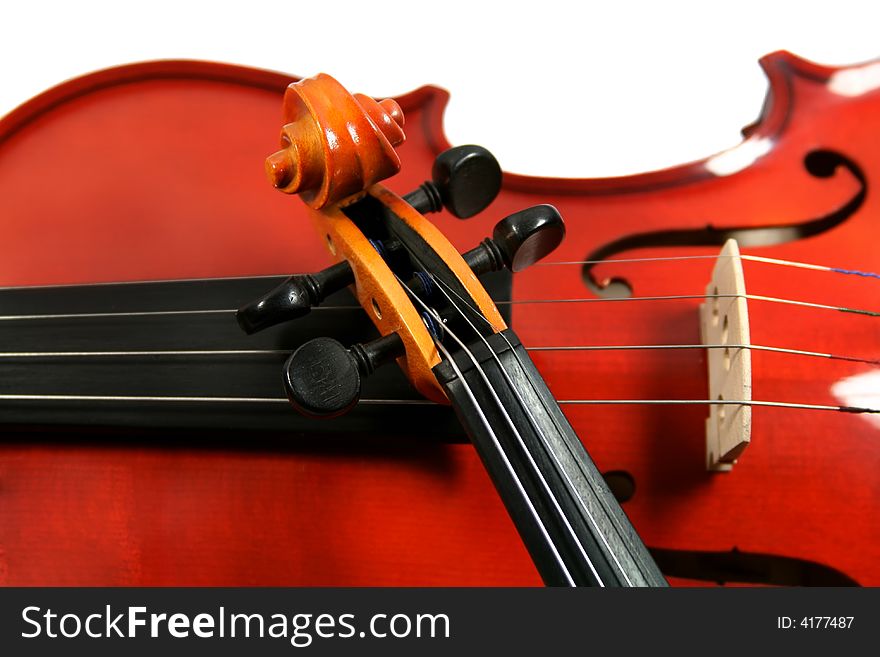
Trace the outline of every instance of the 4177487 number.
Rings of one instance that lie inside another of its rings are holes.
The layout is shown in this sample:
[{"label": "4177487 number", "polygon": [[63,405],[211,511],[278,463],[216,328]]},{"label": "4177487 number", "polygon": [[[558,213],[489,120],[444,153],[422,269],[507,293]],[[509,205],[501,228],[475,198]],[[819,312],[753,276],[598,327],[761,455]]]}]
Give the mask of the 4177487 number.
[{"label": "4177487 number", "polygon": [[851,628],[854,620],[854,616],[805,616],[798,618],[786,616],[777,616],[777,629],[847,629]]}]

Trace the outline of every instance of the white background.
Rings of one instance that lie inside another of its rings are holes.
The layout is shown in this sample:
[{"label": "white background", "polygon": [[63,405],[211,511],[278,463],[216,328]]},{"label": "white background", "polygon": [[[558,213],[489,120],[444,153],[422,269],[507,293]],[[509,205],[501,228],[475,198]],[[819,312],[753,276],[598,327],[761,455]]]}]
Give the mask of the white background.
[{"label": "white background", "polygon": [[27,2],[20,0],[3,7],[0,17],[0,114],[64,79],[117,64],[155,58],[192,58],[241,63],[305,76],[326,70],[352,90],[375,95],[396,95],[430,82],[444,87],[453,93],[445,123],[451,143],[481,143],[494,152],[506,170],[538,175],[609,176],[654,169],[707,156],[739,142],[739,129],[757,116],[767,86],[756,61],[762,54],[782,48],[826,64],[854,63],[880,57],[880,1],[789,2],[772,0],[732,2],[562,2],[558,0],[491,2],[448,0],[439,2],[267,1],[235,2]]}]

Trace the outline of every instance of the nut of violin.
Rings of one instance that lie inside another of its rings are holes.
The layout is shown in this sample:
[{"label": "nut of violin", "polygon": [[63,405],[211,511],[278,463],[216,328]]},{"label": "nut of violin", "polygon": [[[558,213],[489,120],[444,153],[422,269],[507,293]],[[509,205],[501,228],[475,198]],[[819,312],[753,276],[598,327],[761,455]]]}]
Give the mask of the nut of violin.
[{"label": "nut of violin", "polygon": [[331,76],[321,74],[289,85],[285,94],[283,107],[285,124],[282,130],[281,149],[267,158],[265,165],[267,175],[273,186],[286,193],[299,195],[311,208],[318,209],[357,197],[367,188],[397,173],[400,168],[400,160],[393,148],[405,141],[403,111],[393,99],[387,99],[380,102],[361,94],[351,94]]},{"label": "nut of violin", "polygon": [[[707,349],[709,399],[719,401],[752,400],[751,350],[741,345],[751,345],[744,276],[738,246],[732,238],[726,242],[714,267],[712,279],[707,287],[707,298],[700,308],[701,338]],[[706,446],[707,469],[711,471],[729,471],[750,442],[752,407],[744,404],[712,404],[706,423]]]}]

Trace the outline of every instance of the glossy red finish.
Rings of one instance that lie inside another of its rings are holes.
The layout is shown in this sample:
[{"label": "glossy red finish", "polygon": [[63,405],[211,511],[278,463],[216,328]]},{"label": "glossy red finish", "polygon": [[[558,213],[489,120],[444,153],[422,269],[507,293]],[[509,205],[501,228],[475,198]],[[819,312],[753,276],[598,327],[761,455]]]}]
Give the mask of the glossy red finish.
[{"label": "glossy red finish", "polygon": [[[466,445],[421,446],[414,426],[412,443],[390,443],[382,450],[299,447],[294,438],[284,450],[247,450],[182,444],[153,446],[143,439],[99,443],[79,435],[48,443],[27,434],[5,435],[0,448],[0,583],[12,585],[368,585],[536,585],[540,581],[473,449]],[[196,62],[157,62],[113,69],[70,81],[27,103],[0,122],[0,285],[22,285],[267,274],[314,270],[328,263],[320,244],[302,238],[303,207],[268,187],[261,165],[277,143],[281,97],[290,75]],[[623,506],[648,545],[671,549],[767,553],[825,563],[864,584],[880,585],[880,426],[863,416],[756,407],[751,445],[729,475],[705,472],[703,432],[706,407],[563,406],[601,470],[627,470],[636,481],[635,496]],[[857,196],[862,184],[846,166],[822,179],[806,171],[803,158],[816,149],[832,150],[863,171],[869,192],[864,203],[841,224],[808,238],[744,250],[749,253],[869,271],[880,271],[876,239],[880,206],[871,191],[880,178],[880,90],[846,85],[846,70],[818,66],[779,52],[763,60],[772,88],[761,117],[738,152],[665,171],[619,179],[556,180],[507,175],[502,193],[490,210],[467,222],[441,216],[434,221],[462,251],[475,245],[507,213],[538,202],[553,202],[567,219],[568,235],[553,260],[580,260],[608,243],[637,233],[706,227],[789,227],[831,212]],[[705,360],[700,351],[613,351],[532,353],[557,398],[700,399],[706,396]],[[515,305],[512,324],[526,345],[698,343],[697,300]],[[877,358],[880,327],[877,318],[751,301],[752,337],[755,343]],[[837,382],[878,371],[875,365],[757,352],[753,354],[754,399],[840,404],[831,391]],[[746,283],[751,293],[877,310],[876,282],[866,279],[746,263]],[[407,118],[407,141],[399,150],[403,170],[387,186],[403,194],[429,176],[433,156],[447,146],[441,124],[446,92],[428,86],[397,99]],[[626,277],[637,296],[703,293],[712,261],[600,265],[596,277]],[[579,266],[535,267],[514,277],[515,300],[596,297],[584,284]],[[658,246],[620,252],[619,258],[711,254],[717,247]]]}]

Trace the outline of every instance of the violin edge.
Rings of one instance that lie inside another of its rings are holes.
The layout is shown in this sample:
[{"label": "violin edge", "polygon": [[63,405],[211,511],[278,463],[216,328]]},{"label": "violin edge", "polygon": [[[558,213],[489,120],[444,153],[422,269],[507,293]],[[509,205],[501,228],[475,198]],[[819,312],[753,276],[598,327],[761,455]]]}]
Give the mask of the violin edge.
[{"label": "violin edge", "polygon": [[[820,64],[783,50],[777,50],[760,58],[758,62],[768,79],[768,90],[756,121],[743,128],[744,140],[730,149],[696,160],[660,169],[625,176],[594,178],[568,178],[536,176],[503,172],[503,187],[509,190],[535,193],[608,195],[622,193],[641,193],[718,177],[710,163],[751,139],[772,139],[785,131],[794,103],[791,92],[792,79],[799,78],[825,84],[838,73],[880,63],[880,58],[850,65],[834,66]],[[66,80],[33,97],[0,118],[0,144],[40,116],[65,103],[102,88],[152,79],[201,79],[257,87],[281,95],[290,83],[302,79],[298,76],[268,69],[205,60],[165,59],[124,64],[99,70]],[[393,97],[405,112],[421,107],[425,114],[421,126],[428,147],[435,156],[452,146],[444,132],[443,119],[450,95],[444,88],[428,84]]]}]

